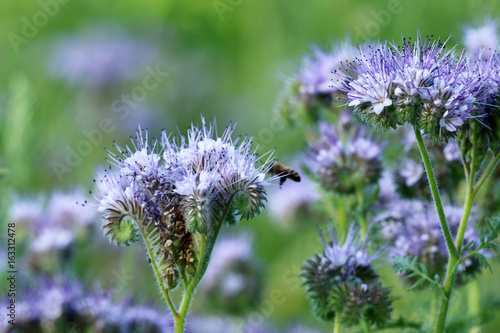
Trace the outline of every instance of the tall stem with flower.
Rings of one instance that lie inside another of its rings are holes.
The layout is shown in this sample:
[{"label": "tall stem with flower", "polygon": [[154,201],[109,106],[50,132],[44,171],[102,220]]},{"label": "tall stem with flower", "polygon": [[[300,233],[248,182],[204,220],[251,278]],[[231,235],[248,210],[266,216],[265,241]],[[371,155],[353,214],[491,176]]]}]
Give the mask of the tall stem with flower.
[{"label": "tall stem with flower", "polygon": [[[162,295],[173,315],[176,333],[183,333],[192,296],[204,274],[210,261],[210,256],[221,228],[224,224],[235,225],[238,219],[249,219],[260,213],[264,205],[266,194],[264,187],[269,181],[264,179],[273,162],[270,156],[261,164],[261,157],[251,151],[251,139],[245,138],[239,143],[230,139],[234,127],[228,126],[221,137],[217,137],[214,123],[206,124],[202,117],[202,128],[190,127],[187,136],[172,140],[163,130],[160,140],[149,142],[147,133],[139,129],[131,147],[122,148],[115,144],[118,153],[107,152],[118,171],[108,170],[98,178],[96,198],[103,217],[103,230],[113,243],[120,245],[129,245],[141,237],[144,241],[151,264]],[[178,309],[169,295],[180,283],[185,287],[183,297]]]},{"label": "tall stem with flower", "polygon": [[[449,304],[458,270],[457,266],[463,258],[463,245],[465,232],[475,198],[482,185],[498,163],[498,154],[488,165],[478,181],[474,182],[478,169],[478,122],[474,118],[480,115],[488,116],[477,106],[482,99],[486,98],[484,92],[490,90],[492,68],[498,67],[498,57],[492,56],[484,62],[473,62],[463,55],[456,57],[452,50],[446,50],[446,43],[434,42],[429,38],[424,40],[419,36],[415,42],[403,40],[402,47],[387,43],[362,51],[354,62],[344,64],[336,73],[334,86],[345,94],[344,100],[362,120],[382,130],[392,129],[405,124],[413,126],[418,145],[428,178],[431,192],[448,252],[448,267],[440,288],[442,292],[435,294],[440,298],[435,330],[440,333],[444,331]],[[461,221],[454,241],[444,210],[435,175],[422,135],[428,135],[430,142],[446,142],[455,138],[462,130],[469,143],[468,148],[462,147],[462,154],[466,154],[468,158],[463,158],[466,178],[466,193]]]}]

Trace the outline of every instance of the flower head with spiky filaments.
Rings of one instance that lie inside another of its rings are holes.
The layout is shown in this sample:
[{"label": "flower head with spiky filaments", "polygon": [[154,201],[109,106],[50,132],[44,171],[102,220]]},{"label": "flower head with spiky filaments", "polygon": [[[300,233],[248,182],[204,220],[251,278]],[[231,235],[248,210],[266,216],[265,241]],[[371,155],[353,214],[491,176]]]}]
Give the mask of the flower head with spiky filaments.
[{"label": "flower head with spiky filaments", "polygon": [[481,115],[475,104],[481,97],[481,81],[487,78],[488,72],[470,74],[466,56],[455,57],[452,49],[445,49],[446,42],[434,41],[430,38],[423,39],[419,36],[415,42],[404,40],[401,47],[388,43],[380,44],[366,52],[362,51],[355,61],[336,72],[339,80],[333,84],[346,94],[344,99],[349,106],[355,107],[355,112],[364,120],[382,129],[393,128],[408,123],[423,130],[425,134],[429,134],[432,141],[446,141],[455,136],[457,131],[469,119]]},{"label": "flower head with spiky filaments", "polygon": [[222,135],[218,138],[214,123],[206,124],[203,118],[200,129],[193,125],[188,131],[187,137],[170,138],[163,130],[160,140],[154,139],[150,144],[147,132],[139,129],[132,141],[133,145],[122,148],[115,144],[118,154],[107,151],[113,163],[119,171],[108,170],[97,179],[98,192],[96,196],[104,221],[103,227],[105,234],[118,244],[128,244],[137,240],[140,231],[147,242],[151,245],[155,263],[161,272],[169,288],[175,287],[181,273],[193,274],[200,255],[194,245],[193,235],[200,234],[209,238],[209,242],[213,242],[222,223],[234,224],[237,216],[248,219],[260,213],[266,199],[264,187],[270,181],[263,178],[273,163],[270,156],[260,165],[260,157],[251,151],[251,139],[231,140],[233,126],[228,126]]},{"label": "flower head with spiky filaments", "polygon": [[376,183],[380,177],[382,172],[381,157],[382,147],[363,129],[355,129],[345,130],[335,127],[329,123],[320,123],[320,130],[321,138],[312,150],[314,160],[319,166],[318,174],[321,185],[326,189],[342,194],[352,194],[358,189]]},{"label": "flower head with spiky filaments", "polygon": [[[362,317],[371,322],[380,323],[388,319],[391,311],[391,302],[388,289],[379,284],[377,273],[373,270],[372,261],[376,259],[377,254],[369,255],[367,250],[368,244],[361,242],[356,231],[352,228],[347,234],[344,243],[340,244],[332,228],[331,233],[332,240],[327,243],[323,237],[324,251],[308,259],[302,268],[302,275],[308,298],[312,305],[315,315],[326,321],[331,321],[338,315],[342,318],[344,324],[350,326],[359,321]],[[362,292],[358,292],[358,307],[360,299],[367,309],[379,308],[374,313],[368,313],[372,310],[360,311],[353,315],[351,307],[344,307],[343,302],[350,297],[353,291],[358,290],[361,285]],[[372,304],[374,299],[372,293],[376,294],[378,300],[385,299],[379,304]],[[377,306],[383,303],[384,306]]]}]

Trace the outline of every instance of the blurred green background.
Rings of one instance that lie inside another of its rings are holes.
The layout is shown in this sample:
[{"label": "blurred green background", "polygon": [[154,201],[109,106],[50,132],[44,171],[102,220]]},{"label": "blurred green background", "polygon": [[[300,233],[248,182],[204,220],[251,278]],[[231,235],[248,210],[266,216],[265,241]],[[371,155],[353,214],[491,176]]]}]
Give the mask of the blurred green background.
[{"label": "blurred green background", "polygon": [[[91,188],[96,167],[105,165],[105,147],[110,147],[113,139],[121,144],[127,142],[138,122],[156,136],[164,126],[168,131],[183,131],[193,122],[199,122],[201,114],[210,119],[216,116],[220,131],[230,121],[238,123],[236,133],[254,136],[261,153],[276,147],[278,159],[285,161],[304,148],[305,138],[301,130],[276,125],[274,112],[277,97],[286,79],[299,70],[303,56],[308,54],[313,44],[326,49],[349,36],[356,42],[399,39],[403,36],[429,35],[451,37],[452,44],[460,43],[463,24],[480,24],[485,17],[500,18],[500,4],[496,1],[408,1],[400,0],[329,1],[241,0],[202,1],[141,1],[133,0],[111,1],[24,1],[0,1],[0,167],[9,170],[2,180],[1,198],[2,220],[7,216],[8,207],[14,193],[33,197],[56,189]],[[330,332],[329,325],[320,324],[310,313],[304,291],[294,277],[305,259],[319,249],[316,225],[325,225],[327,221],[303,221],[292,228],[282,228],[265,215],[239,225],[254,232],[254,248],[264,267],[265,275],[263,299],[275,289],[284,290],[286,302],[276,305],[269,316],[270,321],[279,325],[298,320]],[[128,35],[156,49],[154,59],[140,68],[136,76],[109,85],[94,87],[72,84],[51,74],[53,48],[59,39],[103,26],[118,27]],[[149,66],[169,73],[163,81],[121,119],[112,107],[115,101],[141,84]],[[427,315],[428,300],[409,293],[397,282],[393,294],[402,298],[395,302],[395,315],[410,313],[417,319]],[[118,266],[119,261],[112,258],[95,259],[87,253],[79,253],[76,271],[87,280],[109,278],[109,267],[99,263],[107,261]],[[131,293],[146,299],[157,297],[152,276],[144,258],[136,256],[136,274],[141,277],[132,282]],[[70,167],[67,162],[68,152],[89,140],[85,134],[98,130],[103,135]],[[481,276],[482,298],[488,302],[489,291],[499,287],[493,275],[486,273]],[[463,291],[459,289],[456,295],[454,313],[464,312]],[[113,130],[102,131],[102,119],[112,120]],[[484,332],[496,332],[497,323],[491,321]],[[113,249],[113,256],[123,256],[123,251]],[[35,30],[26,28],[27,22],[33,23]],[[387,268],[387,279],[395,281]],[[48,13],[46,21],[40,12]]]}]

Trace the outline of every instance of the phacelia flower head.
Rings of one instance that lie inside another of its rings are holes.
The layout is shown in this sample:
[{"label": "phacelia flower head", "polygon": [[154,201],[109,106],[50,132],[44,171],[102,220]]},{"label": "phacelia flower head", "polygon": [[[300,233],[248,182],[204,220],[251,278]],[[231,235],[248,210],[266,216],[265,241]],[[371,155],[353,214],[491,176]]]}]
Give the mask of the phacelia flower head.
[{"label": "phacelia flower head", "polygon": [[480,112],[475,106],[480,98],[482,80],[487,79],[475,73],[470,74],[466,56],[456,57],[452,51],[445,48],[446,44],[430,38],[423,39],[419,36],[415,41],[404,40],[401,47],[388,43],[381,44],[360,53],[356,60],[337,72],[338,80],[335,84],[346,96],[343,100],[366,122],[371,123],[382,129],[394,128],[407,123],[423,130],[424,134],[429,134],[432,141],[448,141],[468,119],[478,116]]},{"label": "phacelia flower head", "polygon": [[194,274],[199,258],[193,239],[193,234],[200,234],[210,242],[214,241],[222,223],[235,224],[237,218],[248,219],[260,213],[266,199],[264,187],[270,181],[263,178],[273,162],[269,156],[265,161],[251,150],[252,143],[250,138],[232,140],[233,126],[228,126],[221,136],[217,135],[215,123],[206,123],[203,117],[201,127],[192,126],[188,131],[187,136],[171,137],[163,130],[160,139],[149,140],[147,131],[138,130],[131,146],[121,147],[115,144],[118,153],[108,152],[112,163],[118,171],[108,170],[96,180],[98,190],[96,196],[104,221],[103,228],[106,235],[119,244],[126,244],[136,241],[140,230],[150,243],[159,271],[163,272],[166,284],[170,289],[175,287],[181,275]]},{"label": "phacelia flower head", "polygon": [[336,127],[329,123],[322,123],[320,126],[320,132],[321,136],[318,142],[313,148],[313,154],[314,160],[318,166],[318,173],[320,182],[325,189],[344,194],[349,194],[354,192],[359,188],[374,184],[377,182],[381,175],[382,170],[381,159],[382,147],[363,129],[353,129],[345,131]]},{"label": "phacelia flower head", "polygon": [[[369,255],[367,247],[370,245],[365,243],[360,240],[357,232],[353,228],[348,232],[344,243],[339,242],[332,228],[331,235],[332,239],[327,242],[322,236],[324,251],[308,259],[302,268],[302,275],[307,292],[307,296],[313,307],[314,314],[324,321],[332,321],[336,315],[342,314],[342,305],[336,303],[347,295],[341,296],[342,292],[336,287],[341,286],[348,295],[358,284],[364,285],[368,288],[377,282],[378,276],[373,268],[372,263],[376,258],[375,254]],[[363,314],[359,314],[354,321],[359,320]],[[389,309],[385,308],[380,311],[386,311],[390,313]],[[349,327],[352,323],[345,322]]]}]

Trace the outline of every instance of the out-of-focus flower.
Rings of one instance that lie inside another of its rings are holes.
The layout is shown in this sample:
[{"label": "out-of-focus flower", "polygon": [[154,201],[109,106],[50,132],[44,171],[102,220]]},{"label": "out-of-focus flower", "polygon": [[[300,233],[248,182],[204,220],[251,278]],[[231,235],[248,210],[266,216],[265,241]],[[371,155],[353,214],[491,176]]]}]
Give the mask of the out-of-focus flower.
[{"label": "out-of-focus flower", "polygon": [[60,38],[56,43],[49,56],[48,70],[54,77],[61,78],[72,84],[82,85],[98,89],[134,78],[155,60],[159,58],[159,51],[155,46],[130,35],[122,28],[110,25],[98,25],[90,29]]},{"label": "out-of-focus flower", "polygon": [[305,159],[303,157],[299,157],[290,163],[287,163],[286,165],[299,172],[301,176],[300,182],[288,182],[282,187],[274,187],[269,190],[268,200],[269,204],[268,212],[273,220],[289,224],[292,220],[296,220],[302,211],[307,211],[310,206],[319,199],[320,196],[315,183],[303,173],[300,172],[300,165],[298,161]]},{"label": "out-of-focus flower", "polygon": [[302,67],[298,74],[298,78],[300,82],[300,91],[301,95],[314,96],[332,94],[336,89],[332,86],[333,72],[334,71],[343,67],[345,63],[354,60],[358,52],[357,48],[352,45],[349,41],[345,41],[337,48],[335,48],[328,52],[323,51],[316,47],[313,48],[313,57],[308,56],[304,58]]},{"label": "out-of-focus flower", "polygon": [[29,240],[29,249],[35,254],[42,255],[54,251],[62,251],[72,244],[75,239],[82,233],[86,233],[97,215],[94,209],[78,202],[83,203],[85,196],[80,190],[65,193],[58,191],[52,193],[46,205],[41,199],[37,199],[29,201],[26,199],[18,200],[12,205],[10,213],[10,220],[20,226],[27,232]]},{"label": "out-of-focus flower", "polygon": [[[107,331],[133,332],[137,333],[144,332],[170,332],[173,327],[173,321],[171,316],[168,312],[159,310],[151,306],[134,305],[131,301],[113,301],[110,292],[102,292],[98,293],[83,286],[77,281],[65,279],[59,276],[51,279],[37,279],[37,285],[23,290],[19,295],[16,301],[16,328],[22,331],[30,332],[51,330],[57,327],[64,331],[71,327],[78,331],[88,331],[89,329]],[[9,302],[8,298],[0,299],[1,306],[6,307]]]},{"label": "out-of-focus flower", "polygon": [[[417,200],[401,200],[390,203],[386,212],[381,214],[377,219],[381,224],[380,236],[388,243],[385,249],[390,257],[400,256],[407,257],[417,257],[428,267],[430,277],[437,274],[441,276],[446,265],[448,257],[447,247],[442,234],[438,216],[433,205]],[[462,208],[446,205],[444,209],[448,224],[453,235],[457,233],[463,212]],[[479,242],[474,227],[477,217],[473,212],[464,237],[464,244],[470,241]],[[465,273],[473,273],[477,271],[479,266],[476,260],[467,260]],[[463,271],[463,265],[458,270]]]},{"label": "out-of-focus flower", "polygon": [[382,169],[381,160],[382,147],[372,137],[368,135],[364,129],[353,129],[346,131],[336,129],[331,123],[324,123],[320,124],[321,137],[314,147],[313,152],[314,159],[318,166],[318,173],[320,182],[323,187],[328,190],[343,194],[350,194],[369,185],[375,184],[381,176]]},{"label": "out-of-focus flower", "polygon": [[200,292],[204,294],[204,300],[207,304],[207,308],[224,313],[240,315],[251,309],[254,305],[260,301],[261,286],[262,282],[261,272],[256,261],[253,257],[252,248],[252,241],[250,235],[245,234],[237,236],[224,236],[220,238],[214,247],[210,263],[205,274],[204,278],[200,284]]},{"label": "out-of-focus flower", "polygon": [[461,155],[460,150],[456,141],[450,141],[444,146],[443,151],[444,157],[445,157],[447,161],[460,161],[461,159]]},{"label": "out-of-focus flower", "polygon": [[424,167],[421,162],[417,162],[411,159],[407,159],[405,164],[401,170],[400,169],[399,175],[403,178],[406,185],[407,186],[412,186],[420,180],[424,174]]},{"label": "out-of-focus flower", "polygon": [[487,59],[493,51],[498,48],[498,35],[497,22],[491,19],[486,21],[484,25],[477,27],[465,26],[463,30],[463,42],[468,52],[475,58],[480,58]]}]

